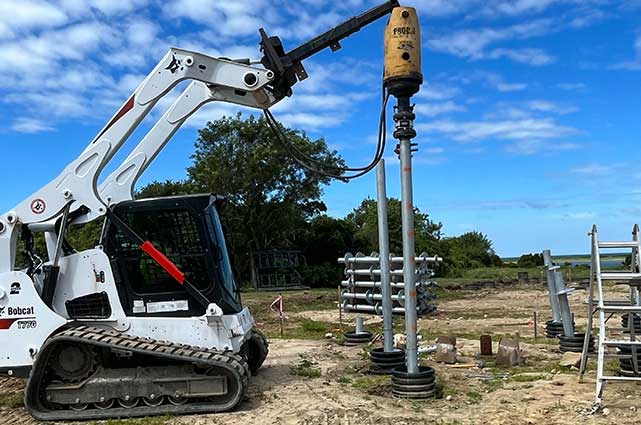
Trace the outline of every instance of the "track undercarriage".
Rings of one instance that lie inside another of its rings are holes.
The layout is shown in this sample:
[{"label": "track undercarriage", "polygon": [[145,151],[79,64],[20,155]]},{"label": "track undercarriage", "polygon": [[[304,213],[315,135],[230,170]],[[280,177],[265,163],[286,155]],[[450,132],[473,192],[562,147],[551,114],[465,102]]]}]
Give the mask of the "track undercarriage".
[{"label": "track undercarriage", "polygon": [[[65,330],[54,336],[45,344],[31,372],[26,391],[26,407],[37,420],[74,420],[148,416],[167,414],[211,413],[233,410],[242,400],[247,388],[250,371],[249,362],[241,355],[135,337],[110,330],[82,326]],[[262,363],[263,357],[252,361],[254,367]]]}]

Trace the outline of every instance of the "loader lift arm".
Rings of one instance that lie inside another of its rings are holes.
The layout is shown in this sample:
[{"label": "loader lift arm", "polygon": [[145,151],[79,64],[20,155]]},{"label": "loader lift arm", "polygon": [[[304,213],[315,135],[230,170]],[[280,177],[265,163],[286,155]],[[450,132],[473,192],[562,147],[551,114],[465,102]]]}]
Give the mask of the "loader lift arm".
[{"label": "loader lift arm", "polygon": [[[186,120],[208,102],[219,101],[250,107],[257,107],[235,92],[222,91],[207,83],[195,81],[186,89],[128,157],[102,184],[99,189],[100,197],[109,205],[133,199],[133,190],[138,179]],[[328,47],[335,51],[340,50],[340,41],[391,12],[394,8],[399,6],[398,0],[389,0],[358,16],[348,20],[323,34],[299,46],[285,55],[282,42],[279,37],[268,37],[264,29],[260,28],[261,40],[261,49],[264,54],[261,62],[264,67],[274,73],[274,79],[267,85],[267,89],[279,102],[282,98],[292,94],[291,88],[298,81],[303,81],[308,76],[301,62]]]}]

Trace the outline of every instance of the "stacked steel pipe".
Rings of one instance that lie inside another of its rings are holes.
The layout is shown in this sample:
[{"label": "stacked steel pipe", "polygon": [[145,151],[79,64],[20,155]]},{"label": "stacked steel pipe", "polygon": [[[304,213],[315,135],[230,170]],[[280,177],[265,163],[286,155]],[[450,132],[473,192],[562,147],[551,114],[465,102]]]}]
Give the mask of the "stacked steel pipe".
[{"label": "stacked steel pipe", "polygon": [[[544,250],[543,254],[546,270],[547,280],[553,313],[553,320],[547,322],[547,326],[546,333],[549,338],[559,337],[560,351],[565,352],[582,352],[584,346],[585,334],[576,332],[572,313],[570,307],[568,296],[574,292],[574,289],[566,287],[560,268],[554,264],[549,250]],[[594,337],[588,338],[588,348],[590,352],[594,352]]]},{"label": "stacked steel pipe", "polygon": [[[378,315],[383,315],[381,287],[380,257],[376,252],[368,256],[358,252],[355,256],[349,253],[337,261],[345,266],[346,280],[341,282],[343,289],[341,296],[342,307],[344,311]],[[424,253],[415,258],[416,268],[417,315],[425,315],[435,312],[437,307],[435,303],[436,295],[435,290],[437,285],[433,279],[435,266],[443,260],[438,257],[431,257]],[[398,315],[405,315],[403,268],[403,257],[397,257],[391,254],[390,261],[392,312]]]}]

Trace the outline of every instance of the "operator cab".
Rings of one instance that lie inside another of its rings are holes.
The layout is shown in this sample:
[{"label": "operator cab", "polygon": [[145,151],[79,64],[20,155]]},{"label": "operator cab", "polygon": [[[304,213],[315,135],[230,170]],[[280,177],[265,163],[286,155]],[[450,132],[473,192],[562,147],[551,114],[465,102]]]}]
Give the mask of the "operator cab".
[{"label": "operator cab", "polygon": [[[182,270],[189,281],[210,301],[220,306],[225,314],[235,314],[242,310],[239,290],[235,281],[219,215],[217,210],[223,202],[222,197],[206,194],[147,199],[123,202],[114,207],[113,213],[122,220],[144,239],[151,242]],[[110,220],[108,215],[103,231],[101,243],[111,262],[121,303],[127,316],[150,317],[186,317],[199,316],[205,314],[205,307],[195,299],[154,260],[145,253]]]}]

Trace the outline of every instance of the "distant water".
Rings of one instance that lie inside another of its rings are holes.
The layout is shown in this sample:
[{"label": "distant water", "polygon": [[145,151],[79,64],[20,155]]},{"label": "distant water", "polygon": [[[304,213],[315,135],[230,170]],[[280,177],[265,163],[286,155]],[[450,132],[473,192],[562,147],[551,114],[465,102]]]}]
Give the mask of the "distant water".
[{"label": "distant water", "polygon": [[[601,264],[602,268],[608,268],[623,267],[624,262],[619,260],[612,260],[602,259]],[[569,263],[572,267],[577,266],[590,266],[590,259],[585,260],[571,261],[560,263],[563,265]]]}]

